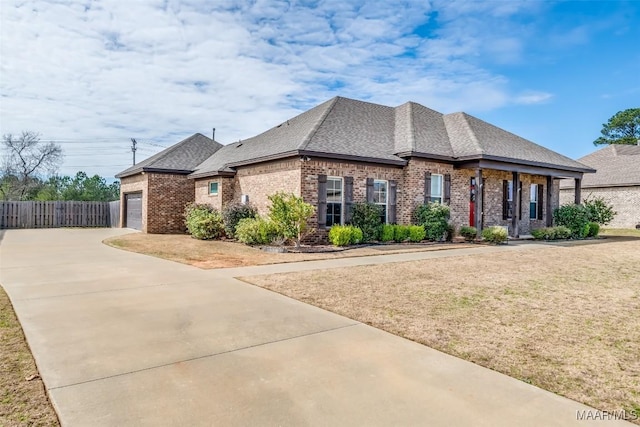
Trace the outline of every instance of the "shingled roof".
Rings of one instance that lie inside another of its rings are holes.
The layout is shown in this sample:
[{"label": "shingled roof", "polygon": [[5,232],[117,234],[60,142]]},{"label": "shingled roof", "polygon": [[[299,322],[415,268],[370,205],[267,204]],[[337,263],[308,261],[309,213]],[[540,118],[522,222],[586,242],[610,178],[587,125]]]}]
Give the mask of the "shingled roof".
[{"label": "shingled roof", "polygon": [[188,174],[194,171],[198,165],[210,157],[223,146],[223,145],[199,133],[197,133],[180,142],[132,166],[117,174],[115,178],[121,178],[137,174],[146,171],[175,173],[180,174]]},{"label": "shingled roof", "polygon": [[234,172],[233,167],[269,160],[297,155],[317,156],[391,164],[405,165],[408,157],[418,156],[456,163],[466,161],[484,159],[523,164],[577,172],[594,172],[589,167],[553,151],[464,113],[443,114],[413,102],[409,102],[395,108],[341,97],[335,97],[257,136],[225,146],[197,167],[191,177],[196,178]]},{"label": "shingled roof", "polygon": [[[610,145],[601,149],[579,159],[580,162],[597,170],[595,174],[585,175],[581,184],[582,188],[597,187],[624,186],[633,186],[640,185],[640,146],[634,145]],[[573,180],[562,180],[560,184],[561,188],[574,188],[574,184]]]}]

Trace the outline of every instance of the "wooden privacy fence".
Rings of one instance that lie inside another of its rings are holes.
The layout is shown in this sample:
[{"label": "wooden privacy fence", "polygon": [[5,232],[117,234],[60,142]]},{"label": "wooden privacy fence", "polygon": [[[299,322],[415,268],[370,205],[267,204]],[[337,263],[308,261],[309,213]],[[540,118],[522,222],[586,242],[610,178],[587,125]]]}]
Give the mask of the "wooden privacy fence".
[{"label": "wooden privacy fence", "polygon": [[0,206],[0,229],[21,228],[46,228],[69,227],[119,227],[119,212],[120,202],[54,201],[1,201]]}]

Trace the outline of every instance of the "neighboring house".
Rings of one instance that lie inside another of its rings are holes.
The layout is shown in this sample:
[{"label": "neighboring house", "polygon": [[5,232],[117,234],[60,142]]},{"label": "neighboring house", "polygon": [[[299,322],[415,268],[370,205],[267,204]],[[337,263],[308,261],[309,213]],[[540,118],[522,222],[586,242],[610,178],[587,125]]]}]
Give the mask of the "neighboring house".
[{"label": "neighboring house", "polygon": [[[580,159],[579,161],[597,170],[596,174],[586,175],[582,183],[582,193],[578,195],[578,200],[593,197],[602,197],[617,213],[614,219],[608,226],[623,228],[640,228],[640,146],[634,145],[610,145]],[[562,180],[560,186],[560,200],[561,204],[572,203],[576,198],[575,190],[572,182]]]},{"label": "neighboring house", "polygon": [[[580,163],[464,113],[442,114],[410,101],[396,108],[340,97],[335,97],[257,136],[218,148],[211,140],[210,152],[199,165],[180,163],[178,154],[184,141],[148,159],[148,171],[139,166],[121,172],[123,207],[130,192],[140,192],[141,173],[153,171],[157,163],[167,156],[173,158],[171,172],[165,171],[163,177],[167,184],[173,177],[180,178],[180,203],[191,200],[221,209],[233,202],[249,202],[265,213],[268,207],[268,195],[280,191],[295,193],[318,209],[309,224],[318,231],[306,241],[323,241],[330,225],[348,223],[352,203],[369,201],[381,205],[385,222],[405,224],[410,222],[415,208],[424,202],[438,202],[450,205],[452,222],[457,226],[474,225],[479,228],[494,225],[507,226],[511,235],[528,234],[530,230],[552,224],[551,211],[558,203],[558,178],[573,178],[578,189],[584,172],[595,171]],[[178,197],[166,187],[158,189],[149,177],[144,185],[151,201],[145,201],[144,188],[142,194],[142,230],[148,232],[174,232],[182,209],[175,203],[162,204],[163,198]],[[171,218],[173,222],[162,229],[164,221],[156,218]],[[177,168],[186,174],[176,175]]]}]

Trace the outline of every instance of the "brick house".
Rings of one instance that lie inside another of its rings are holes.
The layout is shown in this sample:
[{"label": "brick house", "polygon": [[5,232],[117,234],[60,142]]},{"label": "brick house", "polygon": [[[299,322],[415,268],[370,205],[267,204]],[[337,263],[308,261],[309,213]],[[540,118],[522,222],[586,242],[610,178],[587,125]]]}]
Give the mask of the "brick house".
[{"label": "brick house", "polygon": [[[117,175],[122,181],[123,226],[127,226],[127,196],[134,193],[142,196],[140,228],[149,233],[176,232],[181,221],[181,204],[193,200],[221,209],[231,202],[250,202],[263,214],[268,208],[268,195],[280,190],[294,193],[318,208],[310,224],[316,231],[309,241],[322,241],[331,225],[349,222],[350,205],[367,201],[381,205],[386,223],[410,223],[414,209],[426,201],[445,203],[451,206],[451,220],[456,226],[473,225],[480,229],[493,225],[506,226],[512,236],[529,233],[531,229],[551,224],[551,210],[558,205],[559,178],[572,178],[578,190],[584,173],[595,172],[591,168],[465,113],[443,114],[412,102],[392,107],[340,97],[335,97],[255,137],[222,146],[210,140],[200,163],[195,164],[195,155],[183,156],[178,153],[183,150],[197,151],[186,140]],[[164,161],[162,171],[157,168],[159,161]]]},{"label": "brick house", "polygon": [[596,174],[590,174],[585,177],[582,183],[582,192],[577,198],[573,183],[569,180],[561,180],[560,185],[560,200],[562,204],[570,203],[583,197],[601,197],[608,203],[612,205],[617,214],[608,226],[620,228],[640,228],[640,145],[610,145],[579,159],[580,162],[597,170]]}]

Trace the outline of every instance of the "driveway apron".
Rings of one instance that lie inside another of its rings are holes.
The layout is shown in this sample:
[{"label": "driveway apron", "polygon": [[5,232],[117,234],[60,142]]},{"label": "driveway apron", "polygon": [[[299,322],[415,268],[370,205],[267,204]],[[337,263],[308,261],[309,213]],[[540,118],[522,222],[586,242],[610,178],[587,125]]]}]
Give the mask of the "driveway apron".
[{"label": "driveway apron", "polygon": [[[9,294],[51,399],[63,426],[205,426],[406,425],[453,426],[575,426],[631,424],[610,421],[578,420],[578,414],[593,409],[503,375],[352,320],[239,281],[232,277],[276,271],[276,266],[208,271],[148,256],[114,249],[100,242],[107,237],[132,232],[120,229],[43,229],[0,231],[0,283]],[[331,267],[330,263],[299,264],[299,269]],[[388,262],[403,259],[389,255],[374,262]]]}]

